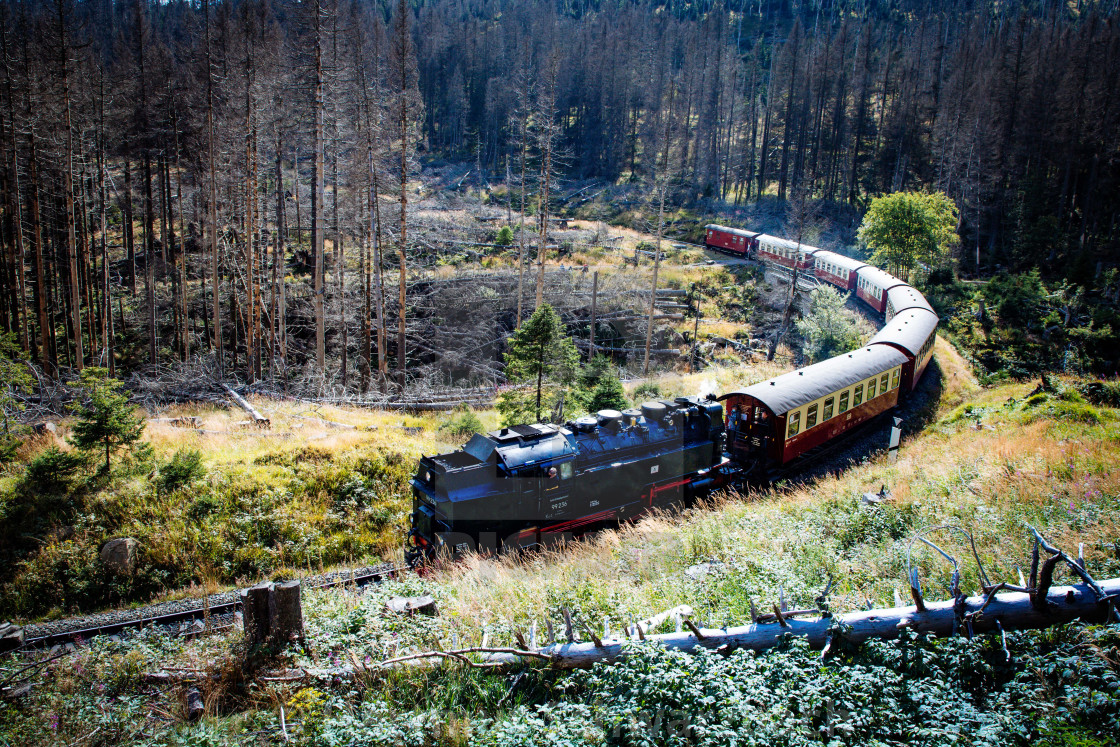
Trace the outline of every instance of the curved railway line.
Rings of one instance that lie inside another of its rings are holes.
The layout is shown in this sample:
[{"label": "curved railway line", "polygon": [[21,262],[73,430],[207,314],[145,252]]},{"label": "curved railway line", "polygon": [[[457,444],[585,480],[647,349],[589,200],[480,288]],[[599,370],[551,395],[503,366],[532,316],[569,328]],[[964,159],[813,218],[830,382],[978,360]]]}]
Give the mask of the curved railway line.
[{"label": "curved railway line", "polygon": [[[238,589],[209,595],[201,599],[191,599],[163,602],[135,609],[117,610],[80,617],[23,626],[26,637],[22,649],[38,649],[79,644],[95,637],[117,635],[127,631],[158,627],[177,635],[195,635],[223,630],[232,626],[242,606]],[[306,588],[321,588],[378,584],[408,571],[407,567],[390,564],[339,571],[301,579]]]}]

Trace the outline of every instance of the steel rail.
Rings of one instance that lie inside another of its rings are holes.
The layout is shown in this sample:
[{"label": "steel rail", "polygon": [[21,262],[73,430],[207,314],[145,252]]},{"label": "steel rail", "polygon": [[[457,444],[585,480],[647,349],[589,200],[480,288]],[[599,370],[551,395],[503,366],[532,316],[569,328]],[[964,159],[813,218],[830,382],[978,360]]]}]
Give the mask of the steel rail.
[{"label": "steel rail", "polygon": [[[130,629],[153,627],[170,627],[194,620],[232,615],[241,609],[241,600],[235,600],[156,615],[111,622],[100,625],[57,632],[29,639],[17,650],[39,649],[68,644],[79,644],[95,637],[115,635]],[[372,583],[378,584],[410,571],[406,566],[388,566],[358,574],[342,575],[333,579],[309,584],[309,588],[328,588],[348,585],[363,586]],[[180,631],[178,635],[193,635],[205,631],[199,630]]]}]

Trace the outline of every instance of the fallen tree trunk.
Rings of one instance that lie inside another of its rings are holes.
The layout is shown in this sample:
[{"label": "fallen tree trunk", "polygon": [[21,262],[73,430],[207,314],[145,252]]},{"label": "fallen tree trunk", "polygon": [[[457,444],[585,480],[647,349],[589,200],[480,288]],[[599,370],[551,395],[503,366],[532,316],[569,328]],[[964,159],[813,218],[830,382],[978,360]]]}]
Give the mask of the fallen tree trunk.
[{"label": "fallen tree trunk", "polygon": [[258,411],[245,399],[229,386],[223,383],[221,386],[236,404],[248,413],[258,427],[267,428],[270,426],[270,421]]},{"label": "fallen tree trunk", "polygon": [[[836,626],[843,630],[844,641],[859,643],[874,638],[888,640],[896,638],[904,628],[939,637],[945,637],[961,632],[969,621],[974,633],[1043,628],[1080,619],[1089,622],[1105,622],[1111,614],[1109,604],[1101,601],[1088,584],[1049,588],[1044,611],[1032,606],[1030,594],[1022,592],[999,593],[1000,586],[987,595],[962,598],[958,612],[954,601],[926,602],[922,612],[912,605],[847,613],[831,618],[799,620],[781,616],[781,622],[759,623],[724,629],[703,629],[690,624],[690,631],[645,636],[645,640],[657,643],[669,649],[691,651],[698,648],[767,650],[777,645],[785,634],[805,637],[813,648],[825,648]],[[623,656],[632,639],[610,639],[591,642],[561,643],[530,651],[463,649],[423,652],[371,665],[370,671],[432,661],[464,661],[470,653],[481,659],[469,664],[491,671],[504,671],[534,660],[546,660],[551,666],[562,669],[584,668]],[[351,677],[367,668],[340,667],[290,670],[283,675],[288,678],[317,678]],[[1114,601],[1120,590],[1120,578],[1099,582],[1100,589]]]}]

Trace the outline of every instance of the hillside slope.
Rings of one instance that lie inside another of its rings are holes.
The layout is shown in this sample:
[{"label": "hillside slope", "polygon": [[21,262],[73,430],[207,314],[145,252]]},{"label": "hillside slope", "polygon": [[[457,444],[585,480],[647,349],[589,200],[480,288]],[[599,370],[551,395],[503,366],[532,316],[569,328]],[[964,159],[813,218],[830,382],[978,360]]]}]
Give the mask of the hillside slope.
[{"label": "hillside slope", "polygon": [[[457,666],[370,674],[357,681],[247,681],[234,664],[242,654],[239,633],[187,643],[149,634],[116,642],[99,641],[63,667],[49,668],[21,708],[0,704],[0,730],[12,744],[74,743],[90,731],[89,713],[97,713],[103,738],[132,742],[176,743],[293,742],[301,744],[727,744],[817,743],[850,744],[1109,744],[1120,721],[1120,626],[1073,627],[1008,636],[1006,652],[1000,638],[876,642],[841,651],[826,661],[796,642],[767,654],[685,655],[644,650],[623,662],[568,676],[533,668],[509,678]],[[410,651],[459,644],[510,645],[518,634],[546,639],[549,625],[562,636],[562,609],[569,609],[577,636],[623,625],[684,603],[707,628],[740,622],[784,599],[790,608],[813,607],[830,578],[829,606],[836,611],[893,604],[908,593],[903,579],[909,551],[929,598],[947,598],[950,565],[912,538],[923,529],[951,524],[968,532],[993,583],[1029,574],[1028,522],[1068,552],[1083,544],[1087,567],[1098,578],[1120,577],[1120,483],[1115,456],[1120,437],[1120,411],[1086,402],[1073,381],[1057,382],[1052,391],[1035,393],[1033,382],[979,388],[950,348],[938,343],[940,398],[930,398],[928,423],[907,437],[895,464],[881,454],[810,483],[739,495],[721,495],[682,514],[656,516],[556,551],[513,558],[474,558],[431,574],[373,588],[306,592],[307,649],[290,654],[291,666],[368,664]],[[184,723],[183,690],[151,691],[140,674],[178,667],[213,672],[216,678],[200,682],[209,715],[198,725]],[[960,561],[965,591],[980,584],[968,541],[957,532],[935,531],[927,536]],[[437,617],[399,618],[383,611],[390,595],[432,593],[442,613]],[[861,499],[885,484],[892,497],[878,505]]]}]

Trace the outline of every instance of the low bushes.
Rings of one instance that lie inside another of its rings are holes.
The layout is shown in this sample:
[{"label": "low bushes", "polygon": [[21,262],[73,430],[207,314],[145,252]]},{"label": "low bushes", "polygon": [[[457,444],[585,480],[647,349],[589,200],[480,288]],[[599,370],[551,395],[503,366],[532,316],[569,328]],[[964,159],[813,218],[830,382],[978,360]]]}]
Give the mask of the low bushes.
[{"label": "low bushes", "polygon": [[[267,454],[246,465],[235,464],[209,473],[198,450],[181,448],[162,464],[120,462],[109,475],[93,475],[80,456],[52,446],[33,457],[23,478],[0,482],[0,537],[6,539],[1,559],[12,569],[9,582],[0,587],[0,606],[22,616],[40,616],[55,609],[73,612],[133,599],[194,583],[236,584],[283,572],[306,571],[349,561],[375,560],[396,550],[407,515],[412,461],[394,451],[365,447],[343,454],[313,447]],[[141,548],[135,572],[125,577],[115,576],[102,566],[98,552],[107,539],[128,536],[139,541]]]}]

